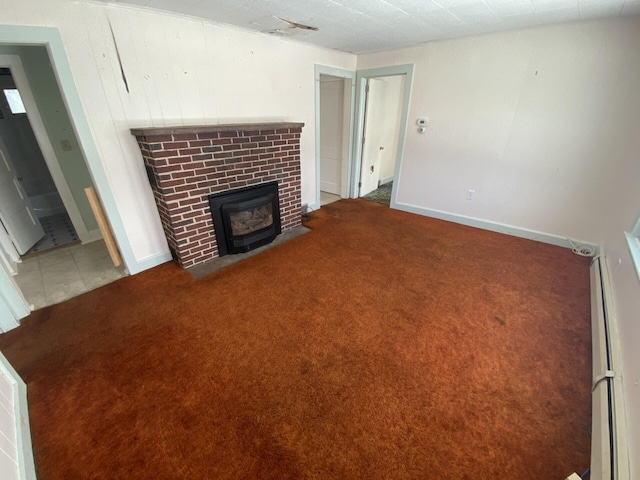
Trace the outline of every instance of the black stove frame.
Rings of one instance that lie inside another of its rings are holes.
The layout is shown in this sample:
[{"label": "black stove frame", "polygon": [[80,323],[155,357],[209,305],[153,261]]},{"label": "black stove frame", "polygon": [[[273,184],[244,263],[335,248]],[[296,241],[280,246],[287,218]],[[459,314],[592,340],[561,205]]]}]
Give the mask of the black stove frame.
[{"label": "black stove frame", "polygon": [[[218,253],[220,257],[230,254],[244,253],[272,242],[281,232],[281,225],[278,188],[278,181],[266,183],[225,192],[208,196],[218,247]],[[233,236],[230,221],[230,214],[253,208],[268,203],[272,205],[273,224],[245,235]]]}]

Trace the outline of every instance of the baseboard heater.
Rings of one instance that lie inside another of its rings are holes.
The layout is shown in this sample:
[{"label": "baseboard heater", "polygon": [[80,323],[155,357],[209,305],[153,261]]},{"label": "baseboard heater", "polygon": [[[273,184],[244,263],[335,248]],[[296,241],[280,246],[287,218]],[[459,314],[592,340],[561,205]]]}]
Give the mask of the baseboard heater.
[{"label": "baseboard heater", "polygon": [[612,302],[612,293],[605,257],[595,257],[590,268],[592,337],[593,367],[592,404],[592,426],[590,480],[630,480],[628,449],[621,372],[621,358],[614,310]]}]

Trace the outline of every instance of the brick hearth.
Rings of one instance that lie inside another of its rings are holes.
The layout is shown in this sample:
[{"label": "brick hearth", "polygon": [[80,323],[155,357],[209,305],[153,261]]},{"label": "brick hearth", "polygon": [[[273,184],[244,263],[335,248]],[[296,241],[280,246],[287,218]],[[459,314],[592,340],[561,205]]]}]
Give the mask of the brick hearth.
[{"label": "brick hearth", "polygon": [[165,234],[174,258],[184,268],[192,267],[218,256],[218,247],[208,202],[208,195],[278,180],[282,232],[301,224],[300,137],[304,123],[274,123],[191,127],[132,129],[131,133],[136,137],[145,163]]}]

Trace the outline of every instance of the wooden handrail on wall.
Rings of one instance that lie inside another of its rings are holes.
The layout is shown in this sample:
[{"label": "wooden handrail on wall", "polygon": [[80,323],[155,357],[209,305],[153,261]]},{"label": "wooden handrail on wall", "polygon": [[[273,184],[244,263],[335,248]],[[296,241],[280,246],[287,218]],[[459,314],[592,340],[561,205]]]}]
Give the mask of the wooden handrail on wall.
[{"label": "wooden handrail on wall", "polygon": [[118,267],[122,264],[122,260],[118,248],[103,210],[94,188],[92,187],[87,187],[84,190],[97,222],[101,233],[114,266]]}]

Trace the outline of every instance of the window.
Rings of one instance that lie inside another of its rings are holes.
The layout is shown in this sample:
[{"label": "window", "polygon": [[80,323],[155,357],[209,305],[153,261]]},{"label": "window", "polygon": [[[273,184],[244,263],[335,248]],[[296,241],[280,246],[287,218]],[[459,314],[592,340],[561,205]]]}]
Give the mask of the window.
[{"label": "window", "polygon": [[625,232],[628,244],[632,259],[635,265],[636,271],[640,280],[640,217],[631,231],[632,232]]},{"label": "window", "polygon": [[4,89],[4,93],[10,108],[12,114],[23,114],[27,112],[22,101],[20,94],[18,90],[14,88],[15,89]]}]

